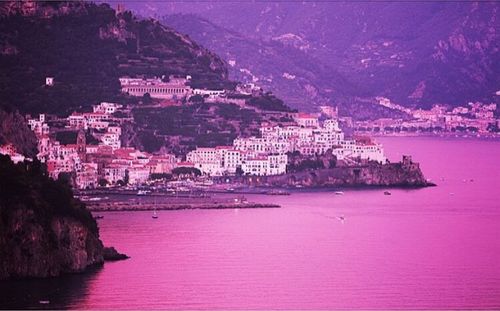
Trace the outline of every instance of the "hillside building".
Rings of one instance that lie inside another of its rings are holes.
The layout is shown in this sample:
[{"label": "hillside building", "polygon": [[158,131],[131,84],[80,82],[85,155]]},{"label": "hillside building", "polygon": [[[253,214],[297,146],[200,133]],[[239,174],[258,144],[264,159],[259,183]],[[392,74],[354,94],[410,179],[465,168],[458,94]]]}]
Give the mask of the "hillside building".
[{"label": "hillside building", "polygon": [[121,84],[122,92],[126,93],[132,96],[143,97],[147,92],[152,98],[165,99],[179,99],[184,98],[192,93],[191,87],[187,84],[189,80],[186,78],[176,78],[170,75],[169,81],[165,82],[161,79],[157,78],[151,79],[129,78],[125,77],[119,79]]}]

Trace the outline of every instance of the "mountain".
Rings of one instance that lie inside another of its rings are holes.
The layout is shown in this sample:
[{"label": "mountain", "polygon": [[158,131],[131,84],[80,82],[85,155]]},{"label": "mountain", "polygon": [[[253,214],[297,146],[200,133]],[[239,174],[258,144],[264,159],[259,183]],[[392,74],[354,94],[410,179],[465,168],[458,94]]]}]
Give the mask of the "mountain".
[{"label": "mountain", "polygon": [[359,119],[377,118],[395,116],[405,117],[399,113],[376,104],[376,100],[339,72],[321,63],[318,59],[296,48],[275,40],[252,38],[216,25],[209,21],[192,14],[175,14],[162,17],[162,22],[182,32],[188,33],[193,39],[214,51],[228,62],[231,79],[238,81],[255,82],[265,89],[269,90],[285,100],[288,105],[306,111],[316,111],[316,106],[310,104],[323,105],[333,104],[339,107],[339,114],[353,116]]},{"label": "mountain", "polygon": [[[23,112],[68,114],[75,109],[92,105],[100,101],[110,101],[119,100],[123,102],[118,78],[123,75],[192,75],[194,84],[200,86],[217,86],[231,84],[228,80],[226,64],[217,56],[185,36],[151,19],[138,19],[129,12],[116,12],[108,5],[77,1],[58,2],[12,1],[0,3],[0,97],[0,106],[18,109]],[[51,87],[45,85],[45,77],[53,77],[55,82]]]},{"label": "mountain", "polygon": [[[312,93],[311,104],[319,104],[326,100],[334,103],[341,102],[354,91],[356,96],[367,98],[385,96],[397,103],[412,107],[428,107],[437,103],[447,104],[451,106],[462,105],[470,101],[493,101],[500,82],[498,74],[499,62],[499,33],[498,2],[273,2],[169,2],[142,1],[126,3],[128,7],[144,15],[151,16],[174,15],[180,13],[188,13],[198,15],[215,26],[201,22],[205,31],[194,25],[192,17],[165,17],[165,21],[196,39],[202,44],[216,51],[227,60],[244,64],[231,72],[238,71],[254,59],[266,58],[269,54],[274,61],[274,55],[279,51],[281,59],[289,59],[263,66],[263,71],[251,71],[255,77],[274,88],[279,95],[290,94],[291,103],[296,103],[297,81],[307,80],[300,94]],[[245,42],[253,51],[241,51],[227,44],[227,32]],[[290,64],[303,65],[310,70],[303,71]],[[286,78],[289,82],[277,77],[278,73]],[[229,49],[229,54],[220,52]],[[316,99],[315,92],[321,95]]]},{"label": "mountain", "polygon": [[229,64],[231,78],[238,81],[251,82],[256,82],[262,87],[285,99],[289,105],[307,110],[307,99],[312,100],[319,104],[325,104],[329,102],[329,94],[334,92],[338,98],[353,97],[358,92],[354,84],[350,82],[341,74],[333,69],[321,65],[319,61],[305,52],[277,41],[249,37],[235,31],[224,28],[204,19],[192,14],[177,14],[165,16],[161,19],[163,23],[189,35],[194,39],[224,58]]}]

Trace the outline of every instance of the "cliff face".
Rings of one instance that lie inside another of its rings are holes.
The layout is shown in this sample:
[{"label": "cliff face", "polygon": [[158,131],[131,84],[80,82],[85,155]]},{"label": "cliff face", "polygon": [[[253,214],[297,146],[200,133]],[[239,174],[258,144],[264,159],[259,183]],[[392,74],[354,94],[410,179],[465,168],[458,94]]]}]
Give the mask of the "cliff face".
[{"label": "cliff face", "polygon": [[0,237],[0,279],[34,277],[53,277],[64,273],[81,272],[90,266],[103,263],[103,246],[97,234],[77,220],[66,217],[54,217],[45,223],[35,216],[34,211],[29,209],[17,209],[6,215],[1,215],[6,219],[2,226]]},{"label": "cliff face", "polygon": [[57,276],[63,273],[80,272],[91,265],[103,263],[103,247],[96,222],[90,213],[81,202],[73,198],[71,190],[67,184],[61,181],[55,181],[46,176],[45,171],[39,162],[13,164],[7,156],[0,155],[0,279],[34,277],[44,277]]},{"label": "cliff face", "polygon": [[326,169],[287,174],[278,176],[248,177],[242,177],[241,182],[255,186],[264,186],[279,187],[286,186],[293,187],[299,185],[305,187],[362,187],[366,186],[387,187],[422,187],[433,186],[425,178],[417,163],[399,163],[383,164],[371,163],[366,165],[347,167],[336,167],[332,169]]}]

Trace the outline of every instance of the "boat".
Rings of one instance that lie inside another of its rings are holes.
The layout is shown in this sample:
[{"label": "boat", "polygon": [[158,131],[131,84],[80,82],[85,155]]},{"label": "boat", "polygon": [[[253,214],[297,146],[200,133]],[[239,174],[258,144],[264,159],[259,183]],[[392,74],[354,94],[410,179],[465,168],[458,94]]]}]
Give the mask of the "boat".
[{"label": "boat", "polygon": [[157,219],[158,217],[156,210],[153,212],[152,218],[154,219]]},{"label": "boat", "polygon": [[276,190],[271,190],[266,192],[266,194],[271,195],[290,195],[290,193],[286,191],[282,190],[280,190],[274,189]]},{"label": "boat", "polygon": [[234,203],[238,204],[247,203],[247,201],[246,197],[242,196],[235,198],[234,199]]},{"label": "boat", "polygon": [[139,190],[137,193],[138,196],[143,196],[148,194],[149,192],[146,190]]},{"label": "boat", "polygon": [[384,195],[390,195],[393,194],[389,191],[384,191]]},{"label": "boat", "polygon": [[342,191],[337,191],[333,194],[338,195],[342,195],[345,193]]},{"label": "boat", "polygon": [[102,219],[105,217],[102,215],[97,215],[93,217],[95,218],[94,219],[98,220],[96,219]]}]

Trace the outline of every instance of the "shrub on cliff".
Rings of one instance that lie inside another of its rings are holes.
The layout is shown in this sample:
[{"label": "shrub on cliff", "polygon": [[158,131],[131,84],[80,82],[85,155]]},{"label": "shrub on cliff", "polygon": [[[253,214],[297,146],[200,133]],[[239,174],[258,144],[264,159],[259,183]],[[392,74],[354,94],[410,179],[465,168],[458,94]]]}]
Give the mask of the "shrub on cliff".
[{"label": "shrub on cliff", "polygon": [[33,210],[37,218],[48,227],[51,217],[56,216],[67,216],[81,222],[93,232],[97,234],[98,230],[97,225],[91,214],[82,202],[74,198],[71,188],[67,182],[62,180],[55,181],[48,177],[44,166],[38,161],[14,164],[8,156],[0,155],[0,224],[3,224],[14,210],[23,208]]},{"label": "shrub on cliff", "polygon": [[280,99],[269,93],[262,96],[256,97],[252,97],[248,102],[249,105],[253,106],[262,110],[273,111],[291,111],[293,110],[289,107]]}]

